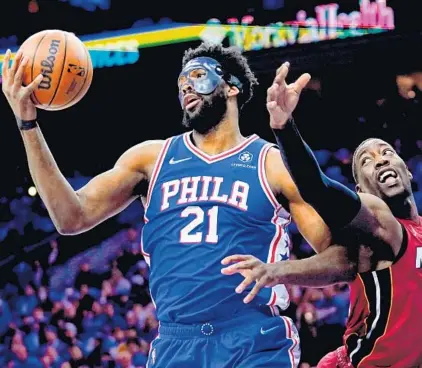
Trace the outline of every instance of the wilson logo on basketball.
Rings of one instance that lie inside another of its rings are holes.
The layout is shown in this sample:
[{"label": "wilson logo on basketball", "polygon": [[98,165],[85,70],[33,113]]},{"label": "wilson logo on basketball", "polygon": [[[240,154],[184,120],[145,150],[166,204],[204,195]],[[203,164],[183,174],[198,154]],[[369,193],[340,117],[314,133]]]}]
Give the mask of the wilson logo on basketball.
[{"label": "wilson logo on basketball", "polygon": [[55,40],[53,39],[50,44],[49,52],[49,56],[45,59],[41,61],[41,65],[42,67],[41,72],[43,76],[43,80],[41,82],[39,86],[40,89],[45,89],[47,90],[51,88],[51,79],[52,81],[51,74],[53,73],[56,57],[55,55],[57,54],[59,50],[60,40]]},{"label": "wilson logo on basketball", "polygon": [[68,69],[67,71],[78,76],[82,76],[81,77],[85,76],[85,70],[84,68],[74,64],[68,64]]}]

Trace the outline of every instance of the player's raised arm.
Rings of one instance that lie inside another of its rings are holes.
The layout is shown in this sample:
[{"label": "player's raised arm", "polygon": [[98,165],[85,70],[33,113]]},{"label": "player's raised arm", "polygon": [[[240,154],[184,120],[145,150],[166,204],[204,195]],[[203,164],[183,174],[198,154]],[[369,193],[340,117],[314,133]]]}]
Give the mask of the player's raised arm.
[{"label": "player's raised arm", "polygon": [[161,142],[144,143],[129,150],[118,160],[114,168],[96,177],[80,190],[76,192],[61,173],[36,121],[37,113],[36,108],[30,98],[31,93],[37,86],[41,79],[39,78],[26,87],[21,86],[24,68],[27,61],[21,53],[17,54],[11,68],[8,67],[10,58],[10,50],[5,57],[2,70],[3,86],[3,91],[15,115],[24,143],[31,175],[39,193],[58,231],[64,234],[76,234],[89,229],[120,211],[135,199],[134,188],[143,180],[147,180],[147,174],[152,168],[162,146]]},{"label": "player's raised arm", "polygon": [[302,198],[314,207],[332,231],[341,229],[349,225],[367,236],[369,241],[374,240],[386,243],[392,247],[393,251],[397,256],[402,240],[402,228],[386,204],[380,199],[372,195],[358,195],[343,185],[327,177],[320,168],[311,150],[301,137],[291,117],[292,112],[296,106],[301,92],[310,79],[309,74],[304,74],[294,83],[287,85],[285,81],[288,72],[289,64],[285,62],[279,70],[272,86],[268,89],[267,100],[267,108],[270,114],[270,125],[274,132],[283,160],[297,187]]}]

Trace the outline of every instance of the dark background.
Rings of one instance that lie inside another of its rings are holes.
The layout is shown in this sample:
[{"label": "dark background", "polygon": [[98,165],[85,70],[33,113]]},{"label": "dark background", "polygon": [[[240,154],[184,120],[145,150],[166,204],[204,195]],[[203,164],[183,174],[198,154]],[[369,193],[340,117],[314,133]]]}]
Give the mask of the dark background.
[{"label": "dark background", "polygon": [[[253,100],[245,109],[241,121],[241,129],[244,135],[255,133],[272,141],[265,104],[265,95],[277,67],[287,59],[293,65],[289,81],[303,72],[309,72],[321,82],[321,89],[305,91],[295,114],[304,137],[314,149],[338,150],[344,146],[352,150],[366,137],[378,136],[393,142],[400,138],[404,159],[421,153],[415,141],[422,138],[420,98],[420,91],[416,89],[417,97],[413,100],[405,100],[398,95],[395,79],[398,73],[408,73],[421,70],[422,22],[422,3],[412,0],[393,0],[386,3],[394,9],[396,30],[382,34],[244,53],[261,82]],[[139,61],[132,65],[95,69],[93,83],[85,98],[74,107],[58,112],[39,111],[40,125],[58,164],[65,176],[72,177],[77,170],[81,175],[90,177],[109,169],[125,150],[144,140],[168,137],[182,132],[180,107],[178,103],[176,82],[184,49],[200,45],[198,41],[141,49]],[[187,1],[182,2],[113,0],[109,10],[88,11],[65,2],[53,0],[38,1],[39,12],[28,13],[28,0],[7,2],[7,18],[12,21],[0,23],[0,36],[5,47],[8,39],[20,44],[31,34],[45,29],[58,28],[73,32],[79,36],[95,33],[130,28],[137,20],[146,19],[156,23],[165,17],[177,22],[202,23],[213,17],[224,19],[251,14],[256,18],[254,24],[266,25],[270,22],[295,19],[297,10],[305,9],[311,17],[315,5],[327,3],[323,1],[285,0],[284,6],[275,10],[263,10],[263,1],[211,1],[207,2]],[[0,198],[12,198],[32,185],[20,136],[15,124],[12,113],[3,95],[0,102],[1,127],[0,140],[1,173],[0,182]],[[96,229],[76,237],[60,237],[62,261],[115,232],[121,226],[113,218]],[[24,247],[42,241],[42,235],[31,234],[23,237],[6,239],[1,246],[0,260],[14,254],[16,259],[29,256]],[[341,11],[358,10],[358,1],[339,1]],[[0,222],[7,217],[7,205],[0,205]]]}]

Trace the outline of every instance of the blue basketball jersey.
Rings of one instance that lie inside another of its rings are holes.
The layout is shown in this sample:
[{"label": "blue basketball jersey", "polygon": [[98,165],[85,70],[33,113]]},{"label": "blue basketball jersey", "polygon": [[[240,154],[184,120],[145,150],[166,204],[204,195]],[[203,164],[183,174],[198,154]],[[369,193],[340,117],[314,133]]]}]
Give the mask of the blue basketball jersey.
[{"label": "blue basketball jersey", "polygon": [[290,301],[284,285],[263,289],[250,304],[243,303],[246,292],[241,295],[235,294],[235,288],[243,279],[241,275],[226,276],[221,273],[221,260],[228,255],[239,254],[251,254],[265,262],[275,262],[289,258],[289,238],[285,229],[290,220],[289,214],[278,204],[266,178],[264,165],[267,152],[273,145],[253,135],[237,146],[223,153],[211,156],[199,150],[191,141],[191,132],[166,140],[152,174],[145,207],[145,223],[142,233],[142,243],[143,253],[150,266],[150,288],[160,321],[191,324],[232,318],[234,314],[266,305],[276,314],[281,309],[286,309]]}]

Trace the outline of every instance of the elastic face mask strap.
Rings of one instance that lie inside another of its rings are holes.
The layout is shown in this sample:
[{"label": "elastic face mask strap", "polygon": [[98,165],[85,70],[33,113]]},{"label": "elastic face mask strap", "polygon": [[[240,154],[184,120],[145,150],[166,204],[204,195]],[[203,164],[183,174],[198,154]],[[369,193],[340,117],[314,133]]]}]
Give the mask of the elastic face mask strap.
[{"label": "elastic face mask strap", "polygon": [[232,85],[238,88],[241,94],[243,91],[243,85],[237,77],[233,75],[229,74],[227,74],[224,78],[225,81],[230,85]]}]

